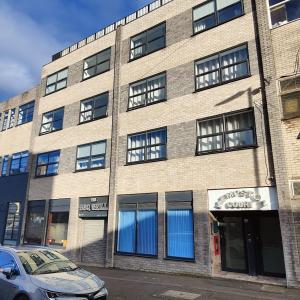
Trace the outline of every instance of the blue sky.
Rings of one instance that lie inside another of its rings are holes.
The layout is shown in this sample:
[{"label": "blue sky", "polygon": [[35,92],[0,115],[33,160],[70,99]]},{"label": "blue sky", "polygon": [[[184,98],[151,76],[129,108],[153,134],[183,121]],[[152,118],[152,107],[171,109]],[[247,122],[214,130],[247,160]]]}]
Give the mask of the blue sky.
[{"label": "blue sky", "polygon": [[50,61],[52,55],[79,40],[120,19],[125,16],[149,3],[154,2],[152,0],[45,0],[0,0],[0,102],[27,90],[39,83],[40,77],[41,67]]}]

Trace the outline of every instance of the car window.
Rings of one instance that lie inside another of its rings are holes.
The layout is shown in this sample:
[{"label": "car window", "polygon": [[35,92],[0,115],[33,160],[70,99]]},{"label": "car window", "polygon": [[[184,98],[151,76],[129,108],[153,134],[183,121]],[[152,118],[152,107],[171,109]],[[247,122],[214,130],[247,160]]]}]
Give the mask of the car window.
[{"label": "car window", "polygon": [[12,255],[4,251],[0,251],[0,267],[1,269],[8,268],[13,268],[13,270],[16,266],[15,260],[14,259]]},{"label": "car window", "polygon": [[18,255],[25,270],[27,274],[34,275],[55,273],[72,271],[78,268],[75,264],[70,261],[65,257],[59,253],[54,251],[48,250],[34,250],[28,251],[18,252]]}]

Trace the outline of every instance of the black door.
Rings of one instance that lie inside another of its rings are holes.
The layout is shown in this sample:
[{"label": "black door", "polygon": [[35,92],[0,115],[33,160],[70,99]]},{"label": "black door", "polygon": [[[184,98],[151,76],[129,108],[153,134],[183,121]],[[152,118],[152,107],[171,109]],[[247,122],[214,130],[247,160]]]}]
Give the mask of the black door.
[{"label": "black door", "polygon": [[277,212],[223,212],[215,214],[220,223],[221,256],[222,270],[227,271],[246,273],[253,276],[262,275],[285,277],[285,270],[279,221]]}]

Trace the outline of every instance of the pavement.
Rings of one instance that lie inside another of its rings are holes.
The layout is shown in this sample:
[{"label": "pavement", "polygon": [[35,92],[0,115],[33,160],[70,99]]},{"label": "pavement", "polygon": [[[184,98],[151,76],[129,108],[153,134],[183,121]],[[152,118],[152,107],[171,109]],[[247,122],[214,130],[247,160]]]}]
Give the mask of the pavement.
[{"label": "pavement", "polygon": [[92,267],[84,267],[84,268],[97,275],[106,282],[109,293],[109,300],[159,300],[163,299],[168,300],[202,300],[206,299],[223,300],[227,299],[232,300],[245,300],[262,299],[275,300],[279,299],[292,300],[300,300],[300,289],[285,288],[285,287],[266,284],[262,284],[235,280],[184,276],[165,274],[160,274],[137,271],[132,271],[113,269],[107,269]]}]

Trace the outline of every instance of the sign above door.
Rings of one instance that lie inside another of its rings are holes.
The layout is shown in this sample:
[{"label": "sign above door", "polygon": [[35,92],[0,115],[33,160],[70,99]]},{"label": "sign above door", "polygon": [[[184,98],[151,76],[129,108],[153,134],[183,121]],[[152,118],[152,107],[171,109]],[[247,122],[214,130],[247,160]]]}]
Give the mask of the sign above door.
[{"label": "sign above door", "polygon": [[209,211],[220,211],[255,210],[278,210],[278,206],[277,195],[275,187],[259,187],[255,188],[228,189],[218,190],[208,190],[209,206]]}]

